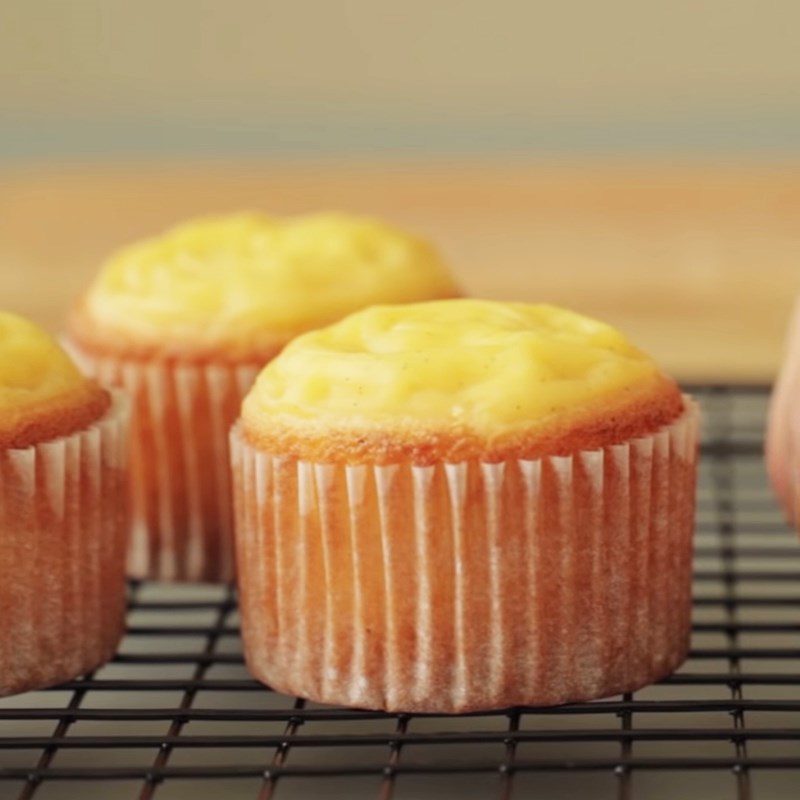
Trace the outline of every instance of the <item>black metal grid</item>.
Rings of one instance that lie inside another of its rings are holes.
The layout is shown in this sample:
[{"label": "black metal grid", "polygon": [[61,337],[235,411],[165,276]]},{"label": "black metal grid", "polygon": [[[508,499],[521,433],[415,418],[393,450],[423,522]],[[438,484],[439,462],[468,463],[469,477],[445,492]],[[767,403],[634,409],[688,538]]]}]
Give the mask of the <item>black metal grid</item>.
[{"label": "black metal grid", "polygon": [[632,695],[549,709],[520,708],[458,717],[387,714],[327,707],[273,693],[248,677],[242,665],[234,594],[223,587],[131,586],[129,631],[114,661],[96,673],[56,688],[0,701],[0,797],[43,800],[76,797],[182,798],[397,797],[614,797],[795,798],[800,787],[800,544],[784,524],[767,486],[760,452],[766,393],[761,388],[696,387],[705,412],[695,569],[694,631],[690,658],[677,675]]}]

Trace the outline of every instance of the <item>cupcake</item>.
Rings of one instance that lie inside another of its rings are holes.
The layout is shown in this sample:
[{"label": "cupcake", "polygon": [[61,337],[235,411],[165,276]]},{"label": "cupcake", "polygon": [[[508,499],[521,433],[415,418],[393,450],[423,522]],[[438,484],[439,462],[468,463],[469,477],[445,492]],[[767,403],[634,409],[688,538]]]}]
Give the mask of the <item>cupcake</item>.
[{"label": "cupcake", "polygon": [[83,376],[56,343],[38,327],[14,314],[0,313],[0,696],[55,684],[94,669],[112,656],[123,630],[125,607],[124,557],[128,524],[125,514],[127,482],[124,475],[128,404]]},{"label": "cupcake", "polygon": [[800,529],[800,453],[800,418],[795,410],[800,391],[800,300],[795,308],[788,333],[786,351],[781,369],[770,400],[766,438],[766,463],[771,482],[789,522]]},{"label": "cupcake", "polygon": [[280,220],[252,213],[193,221],[126,249],[111,258],[72,311],[66,343],[86,370],[106,384],[124,387],[133,397],[132,495],[133,531],[127,569],[132,576],[179,580],[227,581],[233,577],[232,518],[227,437],[244,397],[259,369],[299,333],[330,323],[355,310],[377,302],[408,302],[454,295],[457,289],[432,246],[377,221],[336,214],[324,214]]},{"label": "cupcake", "polygon": [[672,672],[686,657],[690,631],[690,589],[697,440],[697,407],[653,361],[607,325],[553,306],[447,299],[411,305],[374,307],[296,339],[259,374],[231,434],[240,604],[246,660],[252,674],[275,689],[323,702],[407,712],[461,712],[518,705],[552,705],[635,690]]}]

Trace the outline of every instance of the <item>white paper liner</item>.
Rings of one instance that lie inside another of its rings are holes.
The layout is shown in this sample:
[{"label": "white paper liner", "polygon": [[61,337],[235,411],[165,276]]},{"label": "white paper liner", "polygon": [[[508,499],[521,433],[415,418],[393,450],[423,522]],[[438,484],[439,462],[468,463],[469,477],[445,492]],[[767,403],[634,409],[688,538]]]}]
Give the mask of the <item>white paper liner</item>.
[{"label": "white paper liner", "polygon": [[134,409],[131,455],[132,530],[127,572],[133,577],[168,580],[226,582],[234,579],[233,529],[229,465],[228,432],[239,413],[242,400],[260,371],[256,365],[203,364],[155,362],[93,357],[72,343],[66,344],[82,368],[104,384],[122,387],[132,396]]},{"label": "white paper liner", "polygon": [[428,466],[343,466],[304,462],[264,453],[241,437],[238,424],[231,433],[240,603],[246,662],[255,676],[278,690],[326,702],[399,711],[459,712],[518,704],[549,705],[636,690],[674,670],[685,659],[690,633],[691,571],[698,419],[697,405],[687,396],[683,416],[655,434],[603,449],[568,456],[494,463],[469,462]]},{"label": "white paper liner", "polygon": [[53,684],[75,677],[102,664],[112,656],[123,631],[126,599],[124,561],[128,533],[126,468],[130,404],[124,394],[115,391],[109,411],[100,420],[80,432],[26,448],[0,449],[0,696]]}]

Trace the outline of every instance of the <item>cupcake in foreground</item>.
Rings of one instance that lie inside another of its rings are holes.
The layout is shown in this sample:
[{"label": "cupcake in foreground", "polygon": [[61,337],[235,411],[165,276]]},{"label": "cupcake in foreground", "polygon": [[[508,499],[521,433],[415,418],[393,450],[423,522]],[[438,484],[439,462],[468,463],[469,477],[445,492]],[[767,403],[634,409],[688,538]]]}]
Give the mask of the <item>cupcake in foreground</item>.
[{"label": "cupcake in foreground", "polygon": [[259,369],[299,333],[332,322],[359,308],[378,302],[408,302],[455,295],[457,289],[432,246],[379,222],[345,215],[325,214],[279,220],[254,213],[194,221],[125,249],[108,262],[72,312],[68,328],[68,343],[83,367],[105,383],[125,387],[134,398],[134,430],[132,455],[133,533],[128,569],[133,576],[183,580],[230,580],[233,576],[232,520],[227,437],[244,397]]},{"label": "cupcake in foreground", "polygon": [[788,332],[785,356],[770,401],[766,439],[766,464],[773,488],[784,510],[787,520],[800,530],[800,417],[796,411],[800,390],[800,300],[795,308]]},{"label": "cupcake in foreground", "polygon": [[60,347],[38,327],[15,315],[0,312],[0,696],[50,685],[75,677],[102,664],[113,655],[124,626],[125,600],[124,557],[128,524],[125,514],[126,481],[124,473],[128,404],[82,376]]},{"label": "cupcake in foreground", "polygon": [[375,307],[297,339],[261,372],[231,433],[241,614],[246,660],[253,675],[279,690],[325,702],[400,711],[459,712],[519,704],[544,705],[589,699],[636,689],[673,671],[686,657],[690,631],[690,592],[697,440],[697,408],[655,364],[611,327],[551,306],[453,299],[405,306]]}]

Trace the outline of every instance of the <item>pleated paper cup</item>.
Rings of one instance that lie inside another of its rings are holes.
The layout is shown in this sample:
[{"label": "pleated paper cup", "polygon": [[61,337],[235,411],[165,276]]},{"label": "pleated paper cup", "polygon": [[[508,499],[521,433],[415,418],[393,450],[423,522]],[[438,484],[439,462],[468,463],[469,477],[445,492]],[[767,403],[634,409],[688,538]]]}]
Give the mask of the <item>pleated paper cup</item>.
[{"label": "pleated paper cup", "polygon": [[228,582],[234,577],[233,524],[229,462],[228,433],[239,413],[241,402],[261,369],[257,364],[192,363],[175,361],[147,361],[93,356],[68,340],[67,347],[81,367],[100,382],[124,388],[133,400],[131,463],[132,531],[127,570],[131,577],[180,581]]},{"label": "pleated paper cup", "polygon": [[122,394],[114,394],[111,408],[101,420],[79,432],[26,448],[0,449],[0,696],[58,683],[100,666],[113,655],[124,628],[126,597],[124,563],[128,529],[126,468],[130,404]]},{"label": "pleated paper cup", "polygon": [[686,657],[690,632],[691,576],[698,419],[696,404],[687,396],[682,417],[653,435],[574,455],[493,463],[471,462],[432,465],[344,466],[300,461],[262,452],[244,439],[238,425],[231,432],[241,616],[247,665],[256,677],[280,691],[330,703],[398,711],[459,712],[517,705],[550,705],[632,691],[671,673]]}]

